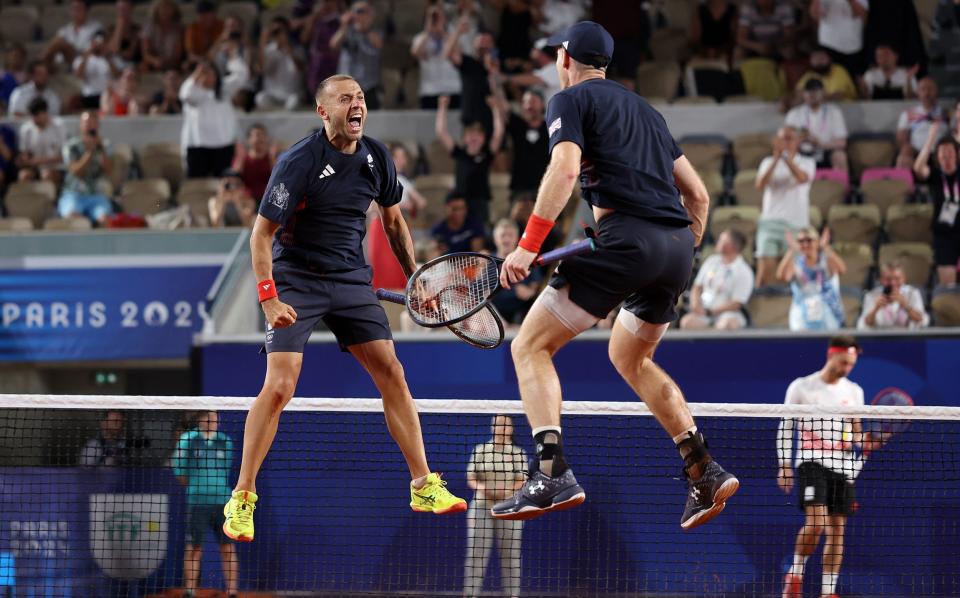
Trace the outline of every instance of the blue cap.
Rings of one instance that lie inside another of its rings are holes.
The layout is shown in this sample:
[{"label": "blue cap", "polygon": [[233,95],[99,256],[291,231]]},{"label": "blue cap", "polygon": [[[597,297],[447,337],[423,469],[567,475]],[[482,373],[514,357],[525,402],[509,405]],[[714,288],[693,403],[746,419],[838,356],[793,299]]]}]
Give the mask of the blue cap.
[{"label": "blue cap", "polygon": [[555,46],[562,46],[573,59],[580,63],[599,68],[607,66],[612,58],[614,47],[613,38],[605,28],[593,21],[582,21],[573,25],[566,30],[549,37],[546,45]]}]

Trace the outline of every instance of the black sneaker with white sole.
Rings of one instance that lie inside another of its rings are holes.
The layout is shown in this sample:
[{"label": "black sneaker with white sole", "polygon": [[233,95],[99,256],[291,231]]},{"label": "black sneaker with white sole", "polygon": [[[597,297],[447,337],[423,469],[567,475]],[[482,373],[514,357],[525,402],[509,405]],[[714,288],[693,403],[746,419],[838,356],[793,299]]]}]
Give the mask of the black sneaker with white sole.
[{"label": "black sneaker with white sole", "polygon": [[716,461],[710,461],[705,467],[699,480],[694,481],[684,472],[688,485],[688,497],[681,521],[681,527],[685,530],[692,529],[709,521],[721,512],[725,507],[725,502],[739,489],[739,482],[737,478],[723,469]]},{"label": "black sneaker with white sole", "polygon": [[540,516],[548,512],[567,509],[581,505],[585,499],[585,492],[578,484],[571,469],[556,477],[551,477],[538,470],[530,476],[522,488],[518,490],[514,496],[507,500],[494,505],[491,510],[491,516],[498,519],[517,520],[529,520]]}]

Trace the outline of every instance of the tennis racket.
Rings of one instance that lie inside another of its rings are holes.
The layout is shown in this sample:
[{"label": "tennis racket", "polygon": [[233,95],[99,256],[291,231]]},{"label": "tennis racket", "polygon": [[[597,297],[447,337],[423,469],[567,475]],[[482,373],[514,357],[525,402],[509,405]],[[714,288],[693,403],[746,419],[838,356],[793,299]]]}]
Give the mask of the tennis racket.
[{"label": "tennis racket", "polygon": [[[500,269],[504,259],[477,252],[459,252],[441,256],[426,263],[410,277],[406,291],[406,306],[412,319],[419,325],[432,328],[451,325],[467,318],[480,311],[500,289]],[[537,257],[533,264],[538,266],[593,251],[597,248],[593,239],[585,239],[574,244],[545,253]]]},{"label": "tennis racket", "polygon": [[[498,347],[504,339],[504,328],[500,317],[492,305],[486,305],[485,308],[458,322],[449,325],[448,328],[459,338],[472,346],[483,349],[492,349]],[[379,299],[403,305],[407,302],[404,294],[377,288],[376,294]]]},{"label": "tennis racket", "polygon": [[[879,445],[874,448],[880,448],[887,444],[893,437],[906,431],[910,426],[910,420],[904,419],[885,419],[865,418],[860,421],[863,432],[869,435],[869,439]],[[907,407],[915,405],[913,399],[904,390],[894,387],[887,387],[878,392],[872,400],[870,405]]]}]

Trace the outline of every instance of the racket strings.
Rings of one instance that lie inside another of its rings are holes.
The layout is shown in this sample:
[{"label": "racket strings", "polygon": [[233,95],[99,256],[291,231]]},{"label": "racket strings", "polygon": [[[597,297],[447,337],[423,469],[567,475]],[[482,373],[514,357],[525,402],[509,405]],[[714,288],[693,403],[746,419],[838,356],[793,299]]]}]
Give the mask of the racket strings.
[{"label": "racket strings", "polygon": [[503,340],[503,331],[497,317],[491,309],[483,309],[461,321],[450,325],[451,329],[463,339],[479,347],[490,348],[497,347]]},{"label": "racket strings", "polygon": [[447,259],[438,261],[421,271],[413,286],[419,298],[410,301],[410,306],[415,320],[422,324],[439,324],[460,318],[481,306],[498,288],[499,271],[495,262],[488,257],[476,255],[454,255]]}]

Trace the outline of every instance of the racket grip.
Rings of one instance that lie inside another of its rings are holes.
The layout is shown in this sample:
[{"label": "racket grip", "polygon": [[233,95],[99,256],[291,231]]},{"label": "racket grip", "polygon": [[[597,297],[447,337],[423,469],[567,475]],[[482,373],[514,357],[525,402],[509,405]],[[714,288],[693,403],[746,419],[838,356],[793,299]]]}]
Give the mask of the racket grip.
[{"label": "racket grip", "polygon": [[390,302],[400,304],[405,304],[406,300],[404,294],[386,290],[381,288],[376,290],[376,294],[379,299]]},{"label": "racket grip", "polygon": [[594,240],[587,238],[573,244],[544,253],[536,258],[535,263],[537,266],[557,261],[574,256],[595,251],[596,245]]}]

